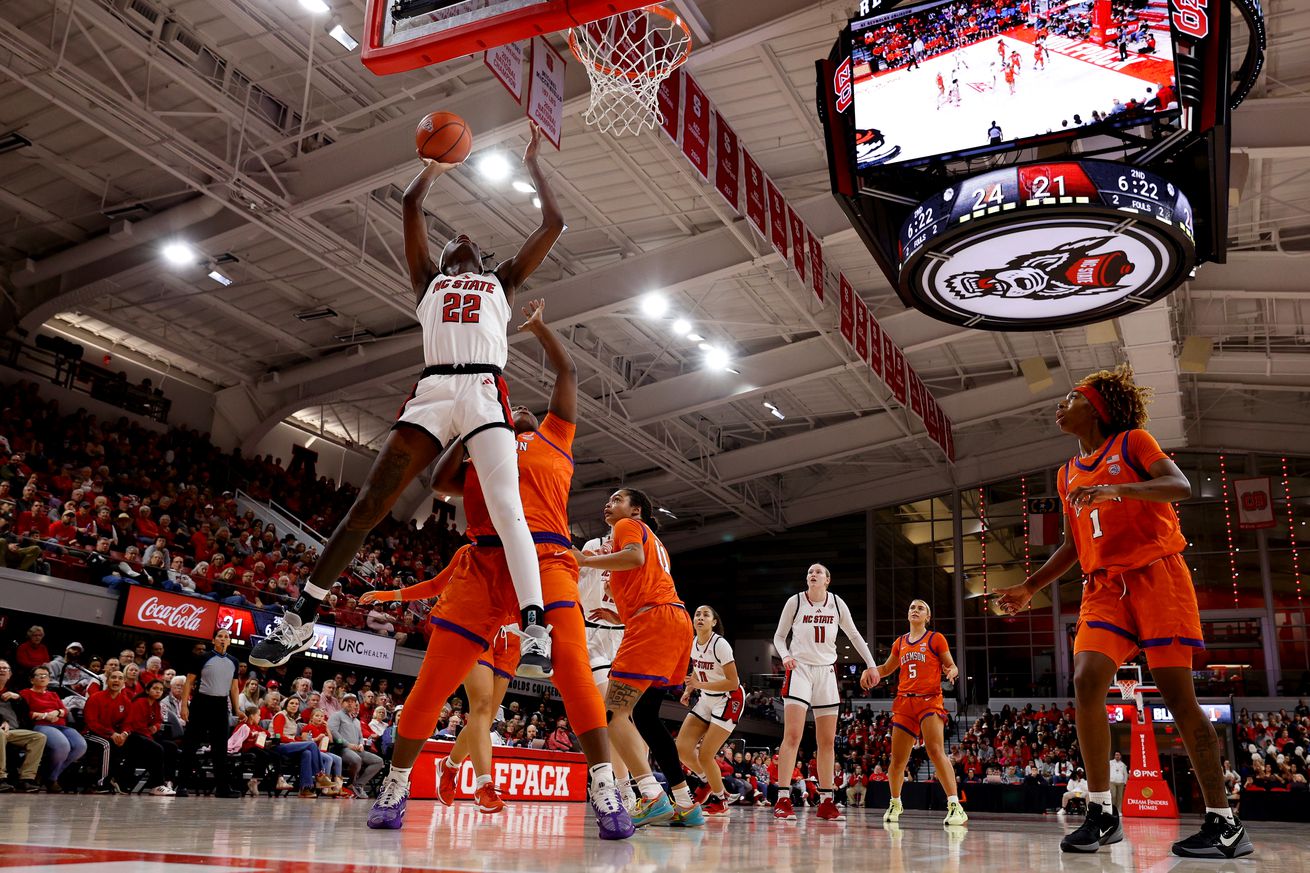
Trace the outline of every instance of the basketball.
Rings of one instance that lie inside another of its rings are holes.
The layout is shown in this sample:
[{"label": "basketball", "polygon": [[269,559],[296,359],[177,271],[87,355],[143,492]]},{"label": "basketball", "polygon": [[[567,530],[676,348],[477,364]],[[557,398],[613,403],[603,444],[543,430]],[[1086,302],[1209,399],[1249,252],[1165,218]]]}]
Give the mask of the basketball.
[{"label": "basketball", "polygon": [[471,150],[472,140],[471,133],[467,124],[462,118],[450,112],[438,111],[426,115],[416,128],[416,148],[421,157],[444,163],[461,163],[467,158]]}]

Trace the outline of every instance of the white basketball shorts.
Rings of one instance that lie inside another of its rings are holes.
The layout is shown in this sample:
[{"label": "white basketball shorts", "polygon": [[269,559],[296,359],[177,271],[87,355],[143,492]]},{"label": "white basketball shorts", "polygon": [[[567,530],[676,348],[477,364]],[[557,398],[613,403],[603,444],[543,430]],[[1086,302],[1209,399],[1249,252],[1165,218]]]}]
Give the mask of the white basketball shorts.
[{"label": "white basketball shorts", "polygon": [[739,686],[735,690],[715,696],[702,692],[691,713],[701,720],[730,732],[735,729],[744,709],[744,690]]},{"label": "white basketball shorts", "polygon": [[[836,674],[834,665],[816,666],[799,663],[794,669],[787,672],[783,685],[782,694],[785,704],[801,704],[811,708],[821,715],[834,714],[840,705],[840,699]],[[830,712],[817,712],[821,710],[830,710]]]},{"label": "white basketball shorts", "polygon": [[608,681],[610,668],[623,638],[624,630],[622,626],[597,626],[588,622],[586,629],[587,644],[593,679],[598,686]]},{"label": "white basketball shorts", "polygon": [[424,370],[409,399],[402,408],[397,423],[418,427],[426,432],[444,448],[457,436],[467,440],[479,432],[491,427],[513,427],[506,383],[498,368],[488,365],[466,365],[458,367],[430,367]]}]

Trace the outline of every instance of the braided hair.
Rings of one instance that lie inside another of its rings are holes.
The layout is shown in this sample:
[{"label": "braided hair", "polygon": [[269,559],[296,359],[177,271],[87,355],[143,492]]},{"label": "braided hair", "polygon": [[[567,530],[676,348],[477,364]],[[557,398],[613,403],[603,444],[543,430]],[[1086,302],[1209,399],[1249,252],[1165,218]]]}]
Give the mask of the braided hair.
[{"label": "braided hair", "polygon": [[1102,423],[1108,433],[1118,433],[1126,430],[1143,428],[1149,419],[1147,407],[1154,389],[1135,384],[1133,368],[1129,363],[1121,363],[1112,370],[1101,370],[1084,377],[1077,386],[1090,386],[1102,395],[1110,415],[1110,421]]},{"label": "braided hair", "polygon": [[619,490],[628,496],[630,502],[640,510],[639,519],[643,522],[654,532],[659,532],[659,521],[655,518],[653,504],[649,496],[640,490],[629,488],[624,488]]}]

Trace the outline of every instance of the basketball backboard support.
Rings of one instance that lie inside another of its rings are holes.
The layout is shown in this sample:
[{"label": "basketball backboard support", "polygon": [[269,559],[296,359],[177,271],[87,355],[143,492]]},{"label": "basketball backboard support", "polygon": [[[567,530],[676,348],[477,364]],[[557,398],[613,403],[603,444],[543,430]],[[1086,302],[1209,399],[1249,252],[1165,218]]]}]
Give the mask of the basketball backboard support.
[{"label": "basketball backboard support", "polygon": [[373,73],[381,75],[403,72],[483,51],[489,48],[563,30],[644,6],[648,0],[368,0],[361,60]]}]

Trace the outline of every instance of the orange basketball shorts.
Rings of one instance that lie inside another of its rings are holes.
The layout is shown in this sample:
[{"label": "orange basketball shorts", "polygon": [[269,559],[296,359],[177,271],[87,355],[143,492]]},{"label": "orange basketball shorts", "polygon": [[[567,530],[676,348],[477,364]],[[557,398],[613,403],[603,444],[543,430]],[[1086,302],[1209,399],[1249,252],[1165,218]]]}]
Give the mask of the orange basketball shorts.
[{"label": "orange basketball shorts", "polygon": [[497,633],[488,651],[484,653],[477,663],[490,669],[497,678],[512,679],[516,673],[520,659],[521,648],[518,636],[507,631]]},{"label": "orange basketball shorts", "polygon": [[610,677],[642,691],[651,686],[677,686],[684,682],[690,660],[693,635],[691,621],[683,604],[659,604],[626,620],[624,636],[611,666]]},{"label": "orange basketball shorts", "polygon": [[944,705],[944,697],[939,694],[931,697],[915,697],[899,695],[894,700],[892,710],[892,726],[903,731],[918,739],[922,736],[922,722],[930,717],[939,717],[945,722],[949,717]]},{"label": "orange basketball shorts", "polygon": [[1141,651],[1145,653],[1149,667],[1192,667],[1194,654],[1205,648],[1193,581],[1183,556],[1175,554],[1157,560],[1146,566],[1116,574],[1097,572],[1085,583],[1073,653],[1099,652],[1119,664],[1125,663]]}]

